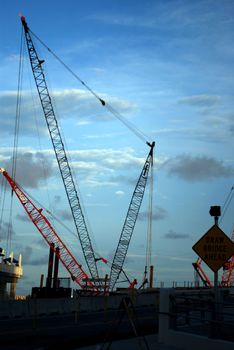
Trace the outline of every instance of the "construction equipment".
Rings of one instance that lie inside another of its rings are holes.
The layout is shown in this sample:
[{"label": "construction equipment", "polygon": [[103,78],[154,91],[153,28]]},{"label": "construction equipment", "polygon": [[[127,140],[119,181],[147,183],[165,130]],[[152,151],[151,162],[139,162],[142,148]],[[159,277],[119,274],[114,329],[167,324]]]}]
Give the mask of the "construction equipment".
[{"label": "construction equipment", "polygon": [[201,266],[202,260],[201,258],[198,258],[196,262],[192,264],[196,272],[200,278],[203,283],[204,286],[207,287],[212,288],[213,286],[211,282],[208,277],[204,271]]},{"label": "construction equipment", "polygon": [[[146,144],[150,147],[150,150],[136,185],[134,190],[128,210],[121,233],[119,241],[116,249],[111,268],[110,279],[110,290],[113,290],[114,287],[120,274],[123,270],[123,266],[131,239],[136,222],[140,208],[143,198],[148,177],[149,170],[152,165],[153,159],[153,153],[155,142],[149,143]],[[134,281],[131,287],[136,284]]]},{"label": "construction equipment", "polygon": [[[55,114],[46,82],[44,72],[42,66],[45,61],[39,58],[34,46],[31,35],[32,33],[27,24],[24,16],[21,16],[21,21],[23,26],[32,70],[37,89],[44,114],[50,135],[67,196],[82,249],[91,276],[91,280],[98,288],[100,278],[99,277],[96,261],[101,260],[107,262],[102,258],[96,258],[94,252],[89,235],[72,174]],[[127,215],[113,261],[110,276],[110,288],[112,291],[122,269],[138,214],[143,197],[147,180],[149,169],[153,162],[153,150],[155,142],[150,143],[146,142],[150,149],[150,151],[134,191]],[[96,97],[98,97],[84,82],[79,79],[84,86]],[[122,118],[117,114],[108,106],[111,112],[126,125]],[[98,98],[103,106],[107,106],[104,100]],[[131,129],[139,136],[139,132],[131,127]],[[68,67],[59,59],[59,60],[68,70]],[[47,47],[50,52],[51,50]],[[69,69],[70,72],[74,73]],[[57,59],[59,58],[55,55]]]},{"label": "construction equipment", "polygon": [[[223,272],[220,287],[227,287],[234,286],[234,256],[233,256],[229,259],[223,265]],[[213,286],[208,277],[205,273],[201,266],[202,262],[202,258],[198,258],[196,262],[192,264],[198,276],[202,281],[205,287],[213,287]],[[223,214],[220,220],[220,222],[221,222],[224,216],[224,214],[227,210],[233,198],[234,194],[233,189],[234,191],[234,186],[232,186],[223,205]],[[211,216],[215,218],[215,223],[218,224],[218,219],[221,215],[221,207],[219,206],[211,206],[209,212]],[[234,242],[234,229],[232,232],[231,240]]]},{"label": "construction equipment", "polygon": [[71,276],[73,281],[77,283],[81,288],[84,288],[84,284],[82,282],[84,279],[88,281],[88,285],[90,289],[95,290],[94,286],[89,280],[88,276],[72,254],[57,234],[47,218],[42,214],[43,208],[37,208],[36,206],[29,198],[15,181],[9,175],[4,168],[0,168],[0,171],[6,179],[10,185],[13,191],[16,195],[24,208],[30,219],[37,228],[43,237],[58,257]]},{"label": "construction equipment", "polygon": [[25,16],[21,16],[21,21],[24,29],[27,46],[32,70],[38,93],[48,128],[55,153],[69,203],[76,228],[84,256],[92,279],[98,281],[99,278],[95,255],[90,238],[78,195],[66,152],[64,147],[64,143],[62,139],[58,124],[53,107],[42,66],[44,62],[41,58],[40,60],[36,51],[31,37],[29,28],[25,20]]},{"label": "construction equipment", "polygon": [[[234,256],[233,256],[226,262],[225,263],[223,267],[223,271],[221,283],[221,286],[225,287],[229,287],[234,286]],[[232,232],[231,240],[234,242],[234,229]]]}]

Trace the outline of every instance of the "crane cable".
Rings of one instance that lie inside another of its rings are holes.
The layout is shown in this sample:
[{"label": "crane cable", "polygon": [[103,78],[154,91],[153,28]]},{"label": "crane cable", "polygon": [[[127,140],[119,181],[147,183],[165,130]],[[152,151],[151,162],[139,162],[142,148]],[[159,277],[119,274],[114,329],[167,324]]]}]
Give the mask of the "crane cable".
[{"label": "crane cable", "polygon": [[[30,194],[21,186],[18,183],[17,185],[28,197],[31,200],[39,207],[43,209],[50,217],[53,221],[53,225],[55,229],[55,221],[57,222],[64,228],[69,232],[75,237],[77,237],[77,234],[66,225],[62,220],[43,205],[36,199]],[[98,261],[99,260],[101,260],[107,264],[107,266],[111,266],[111,263],[110,263],[99,254],[98,252],[94,251],[96,257],[99,257]],[[66,243],[63,236],[63,240],[66,245],[68,246],[70,245]],[[70,251],[72,251],[71,247],[70,246]],[[75,255],[75,252],[73,252],[73,255]],[[57,229],[56,230],[57,232]]]},{"label": "crane cable", "polygon": [[1,212],[0,215],[0,230],[1,234],[0,237],[0,241],[3,240],[4,233],[3,220],[3,216],[5,203],[6,193],[6,181],[4,181],[4,178],[2,178],[1,183],[0,203]]},{"label": "crane cable", "polygon": [[[62,60],[30,29],[28,28],[29,31],[55,58],[58,61],[92,94],[101,104],[103,106],[107,108],[111,114],[115,116],[119,120],[130,130],[139,138],[145,143],[149,144],[149,137],[139,129],[132,123],[125,118],[108,103],[103,99],[92,89]],[[152,235],[152,190],[149,201],[149,219],[147,237],[147,259],[149,265],[151,262],[151,257]],[[152,170],[151,183],[151,190],[153,186],[153,172]],[[152,166],[153,169],[153,163]]]},{"label": "crane cable", "polygon": [[92,89],[62,60],[33,32],[29,29],[28,29],[33,36],[54,56],[56,60],[58,60],[75,78],[100,102],[102,106],[106,107],[112,115],[113,115],[118,119],[129,129],[138,137],[145,143],[150,140],[146,134],[145,134],[132,123],[125,118],[103,99]]},{"label": "crane cable", "polygon": [[16,167],[18,151],[18,141],[19,135],[20,115],[21,111],[20,109],[21,105],[22,93],[22,87],[23,67],[23,29],[21,33],[20,54],[19,62],[18,79],[17,90],[16,111],[15,125],[14,132],[14,143],[13,147],[12,164],[12,176],[13,180],[15,180],[16,174]]},{"label": "crane cable", "polygon": [[151,169],[150,184],[149,195],[148,214],[148,218],[147,237],[146,258],[146,264],[145,262],[146,269],[145,273],[146,275],[152,263],[152,234],[153,208],[153,197],[154,181],[153,162],[153,158],[152,156],[151,163]]},{"label": "crane cable", "polygon": [[[103,99],[80,78],[63,60],[44,43],[32,30],[28,28],[30,32],[41,44],[43,46],[48,50],[61,65],[65,67],[66,70],[70,72],[70,74],[84,86],[101,104],[102,106],[107,108],[109,112],[113,115],[119,120],[130,130],[139,138],[144,142],[144,143],[149,144],[149,137],[145,134],[132,123],[128,120],[125,118],[108,103]],[[152,207],[151,210],[152,212]],[[152,213],[151,216],[152,218]]]},{"label": "crane cable", "polygon": [[220,219],[220,224],[223,219],[226,213],[226,212],[230,205],[234,195],[234,186],[232,186],[230,190],[224,203],[222,209],[223,207],[222,215]]},{"label": "crane cable", "polygon": [[[22,94],[22,90],[23,56],[23,31],[22,29],[21,34],[20,50],[19,61],[18,80],[17,87],[16,108],[16,114],[14,132],[14,141],[13,145],[12,162],[12,176],[13,180],[15,180],[16,174],[16,170],[18,151],[19,126],[20,124],[20,111]],[[6,255],[7,253],[7,256],[11,249],[11,244],[13,229],[12,215],[13,207],[13,189],[11,192],[10,202],[9,217],[7,231],[7,242]]]}]

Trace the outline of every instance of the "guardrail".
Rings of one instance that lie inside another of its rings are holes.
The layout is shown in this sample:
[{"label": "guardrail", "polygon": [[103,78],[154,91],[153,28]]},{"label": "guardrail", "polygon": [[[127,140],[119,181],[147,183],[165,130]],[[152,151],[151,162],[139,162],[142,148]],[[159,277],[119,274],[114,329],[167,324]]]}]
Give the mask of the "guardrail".
[{"label": "guardrail", "polygon": [[189,295],[186,293],[171,295],[170,299],[171,319],[171,327],[175,330],[198,334],[212,338],[222,339],[234,342],[234,298],[230,298],[228,291],[221,291],[220,296],[221,300],[216,304],[214,298],[214,293],[211,292],[207,293],[202,293],[195,295]]},{"label": "guardrail", "polygon": [[159,341],[171,345],[175,345],[183,349],[188,349],[193,350],[199,347],[206,350],[210,349],[214,350],[223,348],[226,350],[234,348],[234,297],[230,295],[229,290],[219,290],[219,302],[215,304],[215,298],[212,290],[196,290],[180,291],[173,289],[161,289],[160,294],[159,327]]}]

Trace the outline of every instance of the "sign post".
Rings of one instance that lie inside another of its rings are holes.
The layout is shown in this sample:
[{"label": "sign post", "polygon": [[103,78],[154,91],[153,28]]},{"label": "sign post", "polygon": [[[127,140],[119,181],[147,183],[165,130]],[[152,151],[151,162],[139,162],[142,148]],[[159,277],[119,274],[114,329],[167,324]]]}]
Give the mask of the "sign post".
[{"label": "sign post", "polygon": [[209,267],[214,273],[218,272],[218,271],[229,258],[234,255],[234,244],[232,240],[219,228],[217,222],[196,242],[192,248]]},{"label": "sign post", "polygon": [[[234,255],[234,244],[232,240],[219,228],[218,223],[218,219],[221,214],[220,206],[215,206],[210,208],[210,215],[214,217],[214,224],[198,241],[192,248],[209,267],[214,273],[214,284],[215,306],[215,321],[218,321],[219,307],[219,301],[218,278],[218,271],[224,264],[228,259]],[[218,330],[217,323],[215,323],[215,332],[219,331]]]}]

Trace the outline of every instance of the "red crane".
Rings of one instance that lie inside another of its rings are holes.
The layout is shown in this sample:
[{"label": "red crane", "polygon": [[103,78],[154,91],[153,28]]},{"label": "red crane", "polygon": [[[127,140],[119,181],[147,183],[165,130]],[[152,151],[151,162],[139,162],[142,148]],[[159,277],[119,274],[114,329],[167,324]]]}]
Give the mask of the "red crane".
[{"label": "red crane", "polygon": [[88,285],[91,289],[95,290],[95,288],[91,282],[88,276],[83,269],[81,264],[79,264],[75,258],[57,234],[47,218],[42,214],[42,208],[37,208],[35,205],[23,191],[20,187],[9,175],[4,168],[0,168],[0,171],[6,179],[11,186],[12,190],[16,195],[24,208],[30,219],[37,228],[43,237],[58,257],[71,276],[73,281],[77,283],[81,288],[84,288],[84,280],[86,280]]},{"label": "red crane", "polygon": [[[225,287],[234,286],[234,256],[232,256],[228,261],[224,263],[223,270],[222,278],[221,282],[221,286]],[[232,232],[231,240],[234,242],[234,229]]]},{"label": "red crane", "polygon": [[201,258],[198,258],[196,262],[192,264],[196,272],[202,281],[205,287],[209,287],[212,288],[213,286],[211,282],[208,277],[204,271],[201,266],[202,260]]}]

